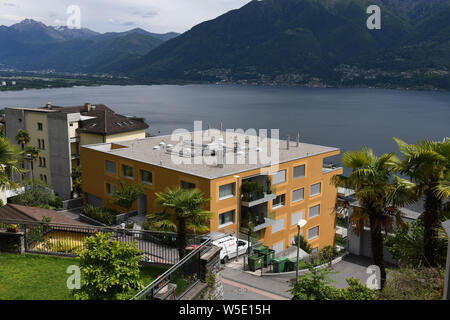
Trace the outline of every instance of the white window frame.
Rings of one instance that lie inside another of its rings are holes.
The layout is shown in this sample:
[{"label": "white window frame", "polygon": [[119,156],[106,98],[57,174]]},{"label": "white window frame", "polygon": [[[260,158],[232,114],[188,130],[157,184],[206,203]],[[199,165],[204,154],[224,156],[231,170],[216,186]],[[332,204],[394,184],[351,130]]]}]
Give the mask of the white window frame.
[{"label": "white window frame", "polygon": [[[276,185],[280,185],[278,184],[286,183],[287,178],[286,173],[287,172],[286,169],[282,169],[284,170],[279,170],[278,172],[274,173],[272,179],[273,183],[271,184]],[[277,182],[276,184],[276,178],[277,174],[282,174],[280,173],[284,172],[284,180],[280,182]]]},{"label": "white window frame", "polygon": [[[308,229],[308,241],[311,240],[317,239],[319,237],[320,233],[320,228],[318,224],[317,226],[316,226],[312,228]],[[314,230],[315,229],[317,228],[317,235],[312,237],[310,237],[310,231]]]},{"label": "white window frame", "polygon": [[[294,179],[299,179],[305,177],[306,175],[306,164],[300,164],[302,165],[294,166],[293,171],[293,179],[296,180]],[[295,168],[299,168],[297,167],[304,167],[304,168],[303,172],[304,170],[303,176],[300,176],[296,177],[295,174]]]},{"label": "white window frame", "polygon": [[[310,187],[310,197],[312,197],[317,196],[322,194],[322,183],[320,182],[319,182],[312,184]],[[315,185],[319,185],[320,187],[319,193],[312,194],[312,190],[313,186],[317,186]]]},{"label": "white window frame", "polygon": [[[320,216],[321,205],[319,204],[315,204],[317,205],[314,205],[308,208],[308,217],[309,219],[314,218]],[[318,210],[318,214],[313,216],[311,216],[311,209],[316,207],[320,208]]]},{"label": "white window frame", "polygon": [[[235,218],[235,212],[237,212],[233,209],[234,210],[228,210],[230,211],[223,212],[219,214],[219,228],[221,228],[234,224]],[[220,216],[231,212],[232,214],[232,220],[233,221],[229,222],[223,224],[220,224]]]},{"label": "white window frame", "polygon": [[[232,183],[230,183],[222,185],[219,186],[219,200],[223,200],[235,197],[235,191],[236,185],[233,181]],[[231,194],[226,196],[220,197],[220,188],[222,187],[229,186],[227,185],[232,185],[232,192]]]},{"label": "white window frame", "polygon": [[[297,189],[292,191],[292,203],[296,203],[304,200],[304,187]],[[295,200],[294,197],[294,192],[297,191],[301,191],[299,190],[303,190],[303,194],[301,198],[302,199],[299,199]]]}]

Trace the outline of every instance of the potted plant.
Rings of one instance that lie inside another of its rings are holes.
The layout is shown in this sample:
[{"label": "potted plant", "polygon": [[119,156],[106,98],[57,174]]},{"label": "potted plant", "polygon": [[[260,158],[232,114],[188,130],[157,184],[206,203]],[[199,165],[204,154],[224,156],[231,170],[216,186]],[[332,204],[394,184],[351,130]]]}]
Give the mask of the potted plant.
[{"label": "potted plant", "polygon": [[19,226],[16,224],[8,224],[6,228],[7,232],[12,232],[16,233],[19,232]]}]

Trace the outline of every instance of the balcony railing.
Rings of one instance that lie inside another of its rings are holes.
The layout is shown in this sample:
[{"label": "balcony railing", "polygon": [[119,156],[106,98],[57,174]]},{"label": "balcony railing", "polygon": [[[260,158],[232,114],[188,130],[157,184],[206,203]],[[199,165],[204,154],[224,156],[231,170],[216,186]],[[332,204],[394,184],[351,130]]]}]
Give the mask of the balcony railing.
[{"label": "balcony railing", "polygon": [[341,169],[342,167],[337,166],[333,164],[325,164],[324,162],[322,172],[324,174]]}]

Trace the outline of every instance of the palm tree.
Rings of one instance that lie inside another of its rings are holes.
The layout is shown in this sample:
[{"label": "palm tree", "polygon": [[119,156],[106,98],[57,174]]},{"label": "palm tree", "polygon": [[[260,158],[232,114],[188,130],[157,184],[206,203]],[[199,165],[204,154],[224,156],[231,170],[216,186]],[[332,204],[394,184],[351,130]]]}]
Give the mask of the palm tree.
[{"label": "palm tree", "polygon": [[4,137],[0,137],[0,189],[11,188],[15,188],[19,186],[15,182],[10,179],[13,174],[20,174],[24,172],[20,165],[23,156],[20,150],[14,145],[10,143],[9,139]]},{"label": "palm tree", "polygon": [[209,230],[209,222],[212,212],[203,209],[203,206],[209,202],[209,199],[205,198],[203,193],[197,189],[182,189],[178,187],[173,189],[168,189],[164,192],[159,192],[155,193],[156,197],[156,204],[164,208],[163,212],[152,214],[149,215],[149,221],[151,226],[155,229],[165,231],[173,231],[178,233],[178,247],[180,260],[186,255],[187,237],[187,230],[191,231],[195,233],[200,232],[205,232]]},{"label": "palm tree", "polygon": [[393,222],[393,217],[397,218],[397,223],[401,224],[400,212],[393,206],[389,200],[393,193],[396,189],[394,185],[390,183],[391,174],[393,170],[393,164],[397,159],[393,153],[385,154],[379,157],[375,156],[372,150],[364,147],[358,151],[351,151],[344,153],[342,160],[345,166],[352,169],[352,174],[348,177],[342,175],[334,176],[333,181],[334,185],[354,189],[356,197],[359,203],[359,207],[355,208],[350,219],[350,225],[354,225],[354,229],[357,234],[361,234],[364,230],[365,225],[369,225],[370,229],[372,255],[374,264],[380,268],[381,274],[381,288],[383,288],[386,280],[386,274],[384,262],[383,247],[383,231],[388,231],[392,228]]},{"label": "palm tree", "polygon": [[16,137],[15,137],[18,144],[21,145],[22,150],[24,150],[24,146],[30,142],[30,138],[29,134],[25,131],[21,129],[19,129],[17,133]]},{"label": "palm tree", "polygon": [[400,151],[404,156],[403,160],[398,162],[396,168],[400,173],[409,177],[412,181],[406,182],[412,184],[418,197],[424,196],[425,200],[423,217],[424,221],[424,253],[425,263],[431,267],[435,267],[437,263],[438,245],[438,232],[440,224],[440,217],[442,209],[443,200],[449,196],[450,192],[450,139],[443,142],[427,141],[427,140],[414,144],[408,144],[400,139],[394,138]]},{"label": "palm tree", "polygon": [[27,148],[26,146],[24,153],[26,158],[30,160],[31,182],[32,180],[33,182],[34,177],[33,179],[34,161],[40,156],[40,152],[39,149],[33,146],[28,146]]},{"label": "palm tree", "polygon": [[134,202],[143,194],[145,193],[143,185],[131,184],[126,184],[123,180],[119,179],[120,187],[113,191],[113,195],[114,199],[110,202],[128,210],[132,207]]}]

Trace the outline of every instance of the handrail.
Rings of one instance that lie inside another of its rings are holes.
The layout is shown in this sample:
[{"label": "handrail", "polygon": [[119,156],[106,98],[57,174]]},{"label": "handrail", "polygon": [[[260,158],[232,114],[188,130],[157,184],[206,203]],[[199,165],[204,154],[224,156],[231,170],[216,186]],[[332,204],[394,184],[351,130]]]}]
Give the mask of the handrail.
[{"label": "handrail", "polygon": [[212,239],[208,239],[187,255],[181,260],[170,268],[159,277],[152,282],[139,292],[132,298],[129,300],[136,300],[140,299],[146,294],[154,287],[162,282],[170,275],[178,269],[194,256],[198,253],[202,251],[205,247],[210,245],[212,241]]}]

